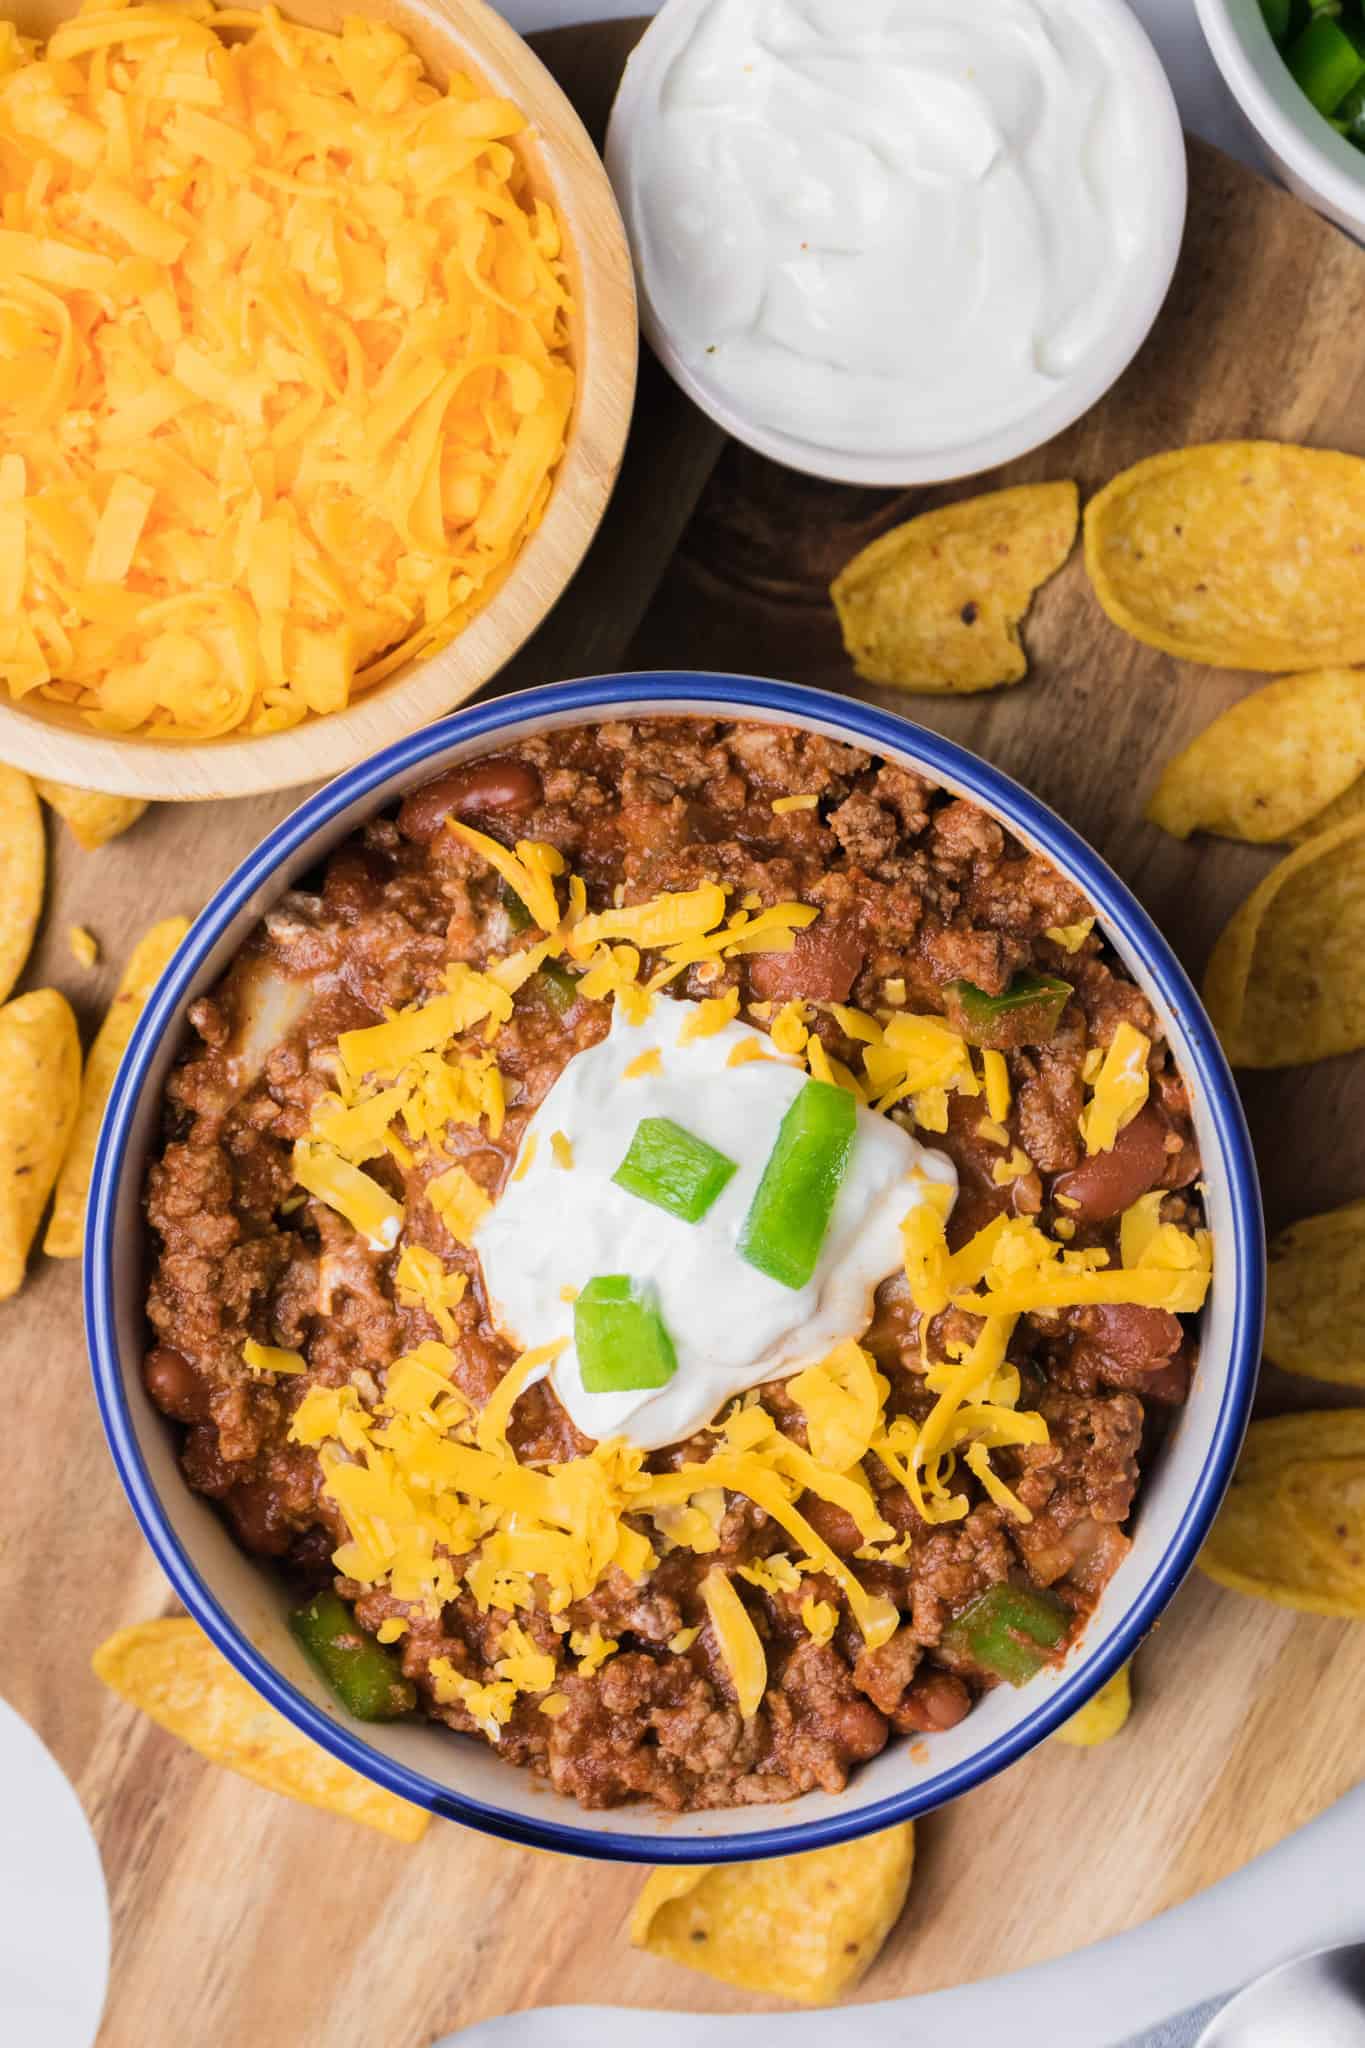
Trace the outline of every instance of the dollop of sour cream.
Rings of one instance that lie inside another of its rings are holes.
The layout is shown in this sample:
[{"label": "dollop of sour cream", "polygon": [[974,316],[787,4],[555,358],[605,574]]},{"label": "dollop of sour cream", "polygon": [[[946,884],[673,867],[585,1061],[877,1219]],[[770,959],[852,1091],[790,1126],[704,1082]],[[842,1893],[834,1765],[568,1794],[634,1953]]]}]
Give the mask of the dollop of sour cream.
[{"label": "dollop of sour cream", "polygon": [[[648,1019],[632,1025],[618,1008],[608,1037],[570,1059],[528,1124],[513,1176],[474,1234],[492,1315],[505,1339],[519,1350],[566,1341],[549,1371],[555,1390],[578,1430],[595,1439],[624,1434],[646,1450],[679,1441],[709,1423],[727,1400],[753,1386],[821,1361],[841,1339],[860,1336],[870,1320],[875,1289],[903,1260],[900,1220],[925,1197],[925,1180],[956,1186],[956,1171],[947,1156],[923,1146],[889,1118],[859,1107],[854,1147],[815,1272],[806,1288],[792,1291],[742,1260],[738,1237],[787,1108],[809,1079],[803,1067],[775,1056],[729,1064],[739,1045],[770,1053],[769,1040],[737,1022],[680,1043],[696,1005],[657,996]],[[662,1389],[596,1395],[584,1389],[573,1344],[573,1293],[603,1274],[626,1274],[651,1289],[677,1354],[677,1372]],[[614,1184],[612,1178],[644,1117],[668,1117],[736,1162],[737,1171],[702,1219],[689,1224]],[[651,1052],[659,1056],[653,1071],[626,1073]]]},{"label": "dollop of sour cream", "polygon": [[1084,0],[710,0],[651,32],[672,39],[633,131],[628,163],[616,175],[646,294],[688,368],[753,422],[849,454],[941,450],[1013,425],[1044,404],[1101,341],[1156,222],[1155,182],[1144,172],[1143,98],[1113,26]]}]

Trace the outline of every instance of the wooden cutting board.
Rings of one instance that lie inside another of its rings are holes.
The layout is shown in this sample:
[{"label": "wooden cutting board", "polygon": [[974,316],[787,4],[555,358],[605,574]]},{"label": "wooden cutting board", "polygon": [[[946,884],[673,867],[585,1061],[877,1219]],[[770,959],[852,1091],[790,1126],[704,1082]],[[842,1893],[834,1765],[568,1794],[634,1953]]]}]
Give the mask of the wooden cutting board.
[{"label": "wooden cutting board", "polygon": [[[623,1931],[639,1874],[520,1850],[441,1823],[413,1850],[288,1804],[206,1766],[105,1694],[87,1672],[91,1648],[118,1625],[170,1611],[169,1593],[128,1512],[106,1453],[88,1384],[75,1266],[38,1261],[22,1297],[0,1309],[0,1363],[9,1421],[0,1439],[0,1689],[34,1723],[75,1781],[99,1837],[113,1899],[115,1956],[103,2048],[422,2048],[449,2029],[517,2006],[568,2000],[743,2011],[754,2002],[631,1952]],[[608,523],[577,584],[498,688],[623,666],[708,666],[780,675],[874,698],[953,736],[1018,775],[1077,825],[1133,885],[1197,973],[1223,920],[1269,864],[1268,854],[1204,841],[1181,846],[1142,822],[1141,801],[1159,762],[1247,688],[1248,678],[1186,668],[1121,637],[1093,604],[1078,559],[1043,593],[1027,630],[1033,676],[1014,691],[953,703],[861,688],[843,657],[825,586],[854,549],[910,512],[959,492],[888,494],[805,481],[724,442],[648,364],[632,448]],[[1361,1773],[1365,1629],[1291,1614],[1221,1592],[1194,1576],[1138,1659],[1136,1716],[1119,1742],[1092,1754],[1052,1745],[925,1825],[911,1905],[861,1994],[875,1999],[957,1983],[1059,1954],[1139,1922],[1240,1866],[1335,1799]],[[1289,198],[1210,150],[1193,144],[1190,232],[1174,293],[1149,345],[1108,400],[1052,447],[985,483],[1075,476],[1089,492],[1124,464],[1171,444],[1249,434],[1365,451],[1365,254]],[[26,985],[59,984],[93,1026],[132,937],[158,915],[196,908],[290,800],[161,808],[108,850],[84,856],[57,830],[48,924]],[[1251,1078],[1247,1090],[1272,1226],[1365,1191],[1365,1059]],[[598,132],[636,24],[554,32],[539,44]],[[75,968],[64,935],[75,921],[92,926],[105,952],[95,972]],[[1332,1393],[1283,1380],[1263,1390],[1269,1406],[1302,1405]]]}]

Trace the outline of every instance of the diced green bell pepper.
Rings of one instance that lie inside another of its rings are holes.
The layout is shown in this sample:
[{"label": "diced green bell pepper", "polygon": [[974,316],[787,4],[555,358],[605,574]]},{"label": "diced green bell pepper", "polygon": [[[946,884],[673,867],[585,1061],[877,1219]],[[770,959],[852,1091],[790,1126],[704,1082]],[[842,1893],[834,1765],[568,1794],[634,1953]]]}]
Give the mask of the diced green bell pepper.
[{"label": "diced green bell pepper", "polygon": [[988,1589],[959,1613],[943,1632],[943,1647],[951,1653],[969,1658],[978,1668],[1018,1687],[1028,1682],[1049,1660],[1049,1654],[1066,1640],[1072,1617],[1070,1611],[1056,1595],[1042,1589],[1026,1589],[1002,1582]]},{"label": "diced green bell pepper", "polygon": [[684,1222],[695,1223],[705,1215],[738,1168],[735,1162],[673,1120],[662,1117],[642,1118],[613,1180],[626,1191],[661,1208]]},{"label": "diced green bell pepper", "polygon": [[1000,995],[990,995],[965,979],[952,982],[945,990],[949,1005],[949,1020],[967,1042],[980,1048],[1006,1050],[1023,1045],[1046,1043],[1054,1034],[1062,1012],[1073,992],[1072,984],[1058,977],[1020,972]]},{"label": "diced green bell pepper", "polygon": [[561,1015],[566,1014],[578,997],[578,979],[559,963],[552,960],[544,963],[534,978],[552,1008]]},{"label": "diced green bell pepper", "polygon": [[521,933],[531,928],[533,920],[530,912],[519,896],[504,881],[499,888],[499,901],[506,915],[509,927],[513,933]]},{"label": "diced green bell pepper", "polygon": [[574,1339],[583,1387],[590,1393],[613,1393],[657,1388],[666,1385],[678,1368],[672,1340],[649,1290],[626,1275],[596,1276],[585,1285],[574,1302]]},{"label": "diced green bell pepper", "polygon": [[806,1287],[815,1271],[839,1190],[849,1165],[856,1136],[856,1103],[851,1093],[828,1083],[809,1081],[786,1112],[737,1243],[742,1259],[793,1291]]},{"label": "diced green bell pepper", "polygon": [[1330,15],[1317,14],[1287,48],[1286,61],[1293,78],[1319,113],[1331,117],[1365,76],[1365,58],[1350,35]]},{"label": "diced green bell pepper", "polygon": [[1358,147],[1365,148],[1365,80],[1361,81],[1340,105],[1335,120],[1341,132]]},{"label": "diced green bell pepper", "polygon": [[389,1721],[411,1711],[417,1702],[415,1688],[402,1674],[396,1658],[358,1626],[348,1606],[333,1592],[323,1592],[290,1616],[290,1630],[350,1713],[359,1720],[370,1722]]}]

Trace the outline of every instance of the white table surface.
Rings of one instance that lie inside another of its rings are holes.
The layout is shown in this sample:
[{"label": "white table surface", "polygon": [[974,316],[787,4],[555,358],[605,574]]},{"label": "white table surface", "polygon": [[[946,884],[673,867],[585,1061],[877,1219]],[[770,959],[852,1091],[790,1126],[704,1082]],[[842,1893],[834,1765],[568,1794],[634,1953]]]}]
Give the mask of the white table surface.
[{"label": "white table surface", "polygon": [[[856,2010],[857,2033],[866,2048],[910,2048],[948,2038],[984,2042],[1005,2026],[1017,2048],[1096,2048],[1217,1993],[1226,1993],[1258,1971],[1318,1944],[1365,1936],[1365,1903],[1360,1901],[1359,1874],[1365,1839],[1364,1790],[1230,1880],[1143,1928],[1014,1977]],[[1208,53],[1191,0],[1129,0],[1159,49],[1188,129],[1261,170],[1255,146]],[[640,2015],[581,2008],[510,2016],[461,2035],[458,2048],[626,2048],[640,2037]],[[650,2014],[649,2038],[667,2048],[820,2048],[828,2039],[828,2015],[710,2021]],[[646,0],[494,0],[522,32],[656,11]]]},{"label": "white table surface", "polygon": [[[1191,0],[1129,0],[1152,37],[1172,81],[1186,128],[1248,162],[1255,161],[1251,140],[1207,50]],[[659,11],[649,0],[493,0],[500,10],[522,33],[589,20],[620,18]]]}]

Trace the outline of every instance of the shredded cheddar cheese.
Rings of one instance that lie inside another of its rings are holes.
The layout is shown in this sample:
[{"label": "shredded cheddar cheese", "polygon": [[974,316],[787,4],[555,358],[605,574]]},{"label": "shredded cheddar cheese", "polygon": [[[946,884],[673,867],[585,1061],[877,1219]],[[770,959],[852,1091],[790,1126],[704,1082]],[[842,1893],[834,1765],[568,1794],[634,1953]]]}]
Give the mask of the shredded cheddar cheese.
[{"label": "shredded cheddar cheese", "polygon": [[[954,1304],[975,1314],[991,1317],[1050,1311],[1076,1306],[1132,1304],[1165,1309],[1174,1313],[1193,1313],[1203,1306],[1211,1275],[1211,1242],[1207,1230],[1188,1234],[1172,1224],[1142,1235],[1140,1263],[1112,1268],[1103,1249],[1068,1251],[1027,1219],[998,1217],[948,1261]],[[984,1293],[970,1291],[984,1283]]]},{"label": "shredded cheddar cheese", "polygon": [[542,842],[519,841],[513,854],[496,840],[452,817],[445,821],[453,836],[486,859],[523,903],[537,926],[546,933],[555,932],[561,920],[553,879],[565,871],[566,862],[558,850]]},{"label": "shredded cheddar cheese", "polygon": [[803,1370],[787,1382],[787,1391],[805,1413],[809,1451],[817,1463],[841,1474],[850,1471],[868,1452],[888,1385],[877,1373],[870,1354],[852,1340],[845,1340],[820,1365]]},{"label": "shredded cheddar cheese", "polygon": [[1069,954],[1073,954],[1078,951],[1094,927],[1095,919],[1092,914],[1070,925],[1046,928],[1045,936]]},{"label": "shredded cheddar cheese", "polygon": [[572,958],[585,961],[596,946],[605,942],[624,941],[637,948],[663,948],[707,933],[724,915],[725,895],[718,883],[704,883],[695,890],[665,893],[640,905],[612,909],[583,918],[570,936],[569,951]]},{"label": "shredded cheddar cheese", "polygon": [[469,1284],[464,1273],[448,1273],[436,1253],[422,1246],[408,1245],[402,1251],[393,1275],[395,1295],[402,1307],[424,1309],[437,1324],[444,1339],[449,1343],[456,1333],[452,1309],[463,1297]]},{"label": "shredded cheddar cheese", "polygon": [[301,1374],[307,1371],[307,1363],[303,1356],[295,1350],[263,1345],[251,1338],[243,1342],[242,1353],[243,1361],[254,1375],[264,1373],[291,1375]]},{"label": "shredded cheddar cheese", "polygon": [[581,1675],[592,1675],[618,1648],[617,1640],[603,1636],[598,1625],[595,1621],[588,1631],[573,1631],[570,1636],[570,1648],[579,1661],[578,1669]]},{"label": "shredded cheddar cheese", "polygon": [[801,999],[793,999],[784,1004],[772,1021],[770,1028],[771,1043],[778,1052],[789,1055],[799,1055],[805,1051],[809,1037],[808,1023],[809,1013],[807,1005]]},{"label": "shredded cheddar cheese", "polygon": [[1125,1020],[1118,1027],[1094,1079],[1092,1097],[1081,1117],[1081,1130],[1088,1154],[1111,1150],[1122,1130],[1133,1120],[1147,1100],[1150,1082],[1148,1062],[1152,1042]]},{"label": "shredded cheddar cheese", "polygon": [[1012,1100],[1008,1066],[1004,1054],[996,1050],[984,1050],[982,1056],[983,1082],[989,1116],[999,1125],[1004,1125],[1008,1117]]},{"label": "shredded cheddar cheese", "polygon": [[827,1644],[833,1637],[838,1621],[837,1611],[830,1603],[807,1596],[802,1603],[800,1611],[801,1619],[811,1637],[820,1645]]},{"label": "shredded cheddar cheese", "polygon": [[941,1182],[930,1180],[916,1169],[915,1177],[920,1199],[901,1222],[906,1276],[913,1304],[925,1320],[941,1313],[948,1306],[951,1289],[951,1265],[946,1238],[946,1223],[954,1202],[955,1189]]},{"label": "shredded cheddar cheese", "polygon": [[391,1250],[396,1244],[404,1220],[404,1209],[375,1181],[326,1145],[302,1139],[294,1145],[292,1163],[295,1180],[306,1191],[345,1218],[374,1250]]},{"label": "shredded cheddar cheese", "polygon": [[464,1245],[469,1245],[478,1223],[491,1205],[487,1195],[462,1166],[456,1165],[429,1183],[426,1191],[429,1201],[452,1238]]},{"label": "shredded cheddar cheese", "polygon": [[763,1040],[756,1038],[739,1041],[727,1057],[726,1067],[738,1067],[756,1060],[769,1060],[772,1056],[764,1050]]},{"label": "shredded cheddar cheese", "polygon": [[723,995],[704,999],[692,1005],[679,1033],[678,1044],[684,1045],[697,1039],[714,1036],[738,1016],[739,991],[737,986],[731,986]]},{"label": "shredded cheddar cheese", "polygon": [[992,1166],[992,1181],[997,1186],[1008,1186],[1033,1171],[1033,1163],[1028,1154],[1019,1147],[1013,1147],[1007,1159],[994,1162]]},{"label": "shredded cheddar cheese", "polygon": [[728,1673],[733,1684],[740,1713],[746,1720],[755,1713],[764,1696],[767,1683],[767,1664],[762,1642],[748,1613],[728,1577],[720,1570],[712,1570],[702,1584],[702,1597]]},{"label": "shredded cheddar cheese", "polygon": [[863,1065],[874,1096],[873,1107],[885,1111],[910,1096],[916,1119],[930,1129],[945,1130],[948,1091],[974,1098],[982,1093],[966,1042],[941,1018],[900,1014],[888,1018],[879,1042],[864,1046]]},{"label": "shredded cheddar cheese", "polygon": [[519,1158],[511,1176],[512,1181],[518,1181],[524,1178],[533,1164],[538,1147],[538,1138],[536,1132],[531,1132],[524,1141]]},{"label": "shredded cheddar cheese", "polygon": [[0,406],[7,463],[0,489],[0,680],[17,699],[33,692],[101,730],[200,740],[237,729],[262,735],[335,710],[406,661],[448,642],[497,588],[545,511],[574,399],[561,228],[553,207],[533,195],[515,141],[526,125],[519,109],[457,73],[438,91],[405,36],[383,21],[349,16],[337,34],[185,0],[172,7],[90,0],[45,46],[11,36],[0,69],[0,150],[7,196],[0,231]]}]

